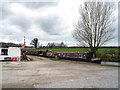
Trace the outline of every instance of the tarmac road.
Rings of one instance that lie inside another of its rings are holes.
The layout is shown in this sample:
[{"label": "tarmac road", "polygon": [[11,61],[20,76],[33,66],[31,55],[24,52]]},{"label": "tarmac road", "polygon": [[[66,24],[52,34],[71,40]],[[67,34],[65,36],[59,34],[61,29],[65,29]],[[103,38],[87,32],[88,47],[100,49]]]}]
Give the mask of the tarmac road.
[{"label": "tarmac road", "polygon": [[118,88],[118,67],[103,66],[95,65],[79,64],[68,62],[53,61],[47,58],[34,56],[28,56],[35,60],[36,61],[23,62],[0,62],[1,63],[2,63],[2,88]]}]

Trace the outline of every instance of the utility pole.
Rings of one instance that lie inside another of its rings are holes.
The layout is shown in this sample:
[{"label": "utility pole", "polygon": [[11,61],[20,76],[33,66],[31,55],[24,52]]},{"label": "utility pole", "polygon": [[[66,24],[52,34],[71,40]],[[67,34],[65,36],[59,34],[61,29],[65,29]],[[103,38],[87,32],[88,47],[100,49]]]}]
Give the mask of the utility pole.
[{"label": "utility pole", "polygon": [[24,47],[26,43],[25,40],[25,35],[24,37]]}]

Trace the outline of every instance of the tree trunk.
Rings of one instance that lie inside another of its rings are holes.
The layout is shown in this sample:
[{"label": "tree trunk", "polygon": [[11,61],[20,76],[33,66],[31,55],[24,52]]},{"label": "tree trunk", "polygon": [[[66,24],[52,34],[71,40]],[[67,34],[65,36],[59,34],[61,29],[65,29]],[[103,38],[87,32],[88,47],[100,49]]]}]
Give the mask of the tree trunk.
[{"label": "tree trunk", "polygon": [[91,55],[91,57],[94,58],[96,58],[96,52],[98,48],[94,47],[89,48],[91,49],[91,53],[90,51]]}]

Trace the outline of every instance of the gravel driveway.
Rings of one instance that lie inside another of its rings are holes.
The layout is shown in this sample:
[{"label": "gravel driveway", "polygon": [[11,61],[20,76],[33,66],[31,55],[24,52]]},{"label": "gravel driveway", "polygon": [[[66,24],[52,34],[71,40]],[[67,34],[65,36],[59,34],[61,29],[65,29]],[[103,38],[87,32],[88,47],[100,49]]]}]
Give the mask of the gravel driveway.
[{"label": "gravel driveway", "polygon": [[32,56],[28,56],[30,57],[35,60],[33,61],[25,62],[0,62],[1,63],[2,63],[2,87],[5,88],[118,88],[118,68],[116,67],[104,66],[94,65],[80,64],[68,62],[54,61],[51,60],[43,57]]}]

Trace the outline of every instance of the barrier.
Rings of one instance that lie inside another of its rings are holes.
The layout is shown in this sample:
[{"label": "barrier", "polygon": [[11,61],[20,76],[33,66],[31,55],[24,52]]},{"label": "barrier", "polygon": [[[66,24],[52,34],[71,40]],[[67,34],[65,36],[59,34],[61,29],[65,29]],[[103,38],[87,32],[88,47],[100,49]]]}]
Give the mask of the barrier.
[{"label": "barrier", "polygon": [[16,62],[21,60],[18,58],[12,58],[12,61]]}]

